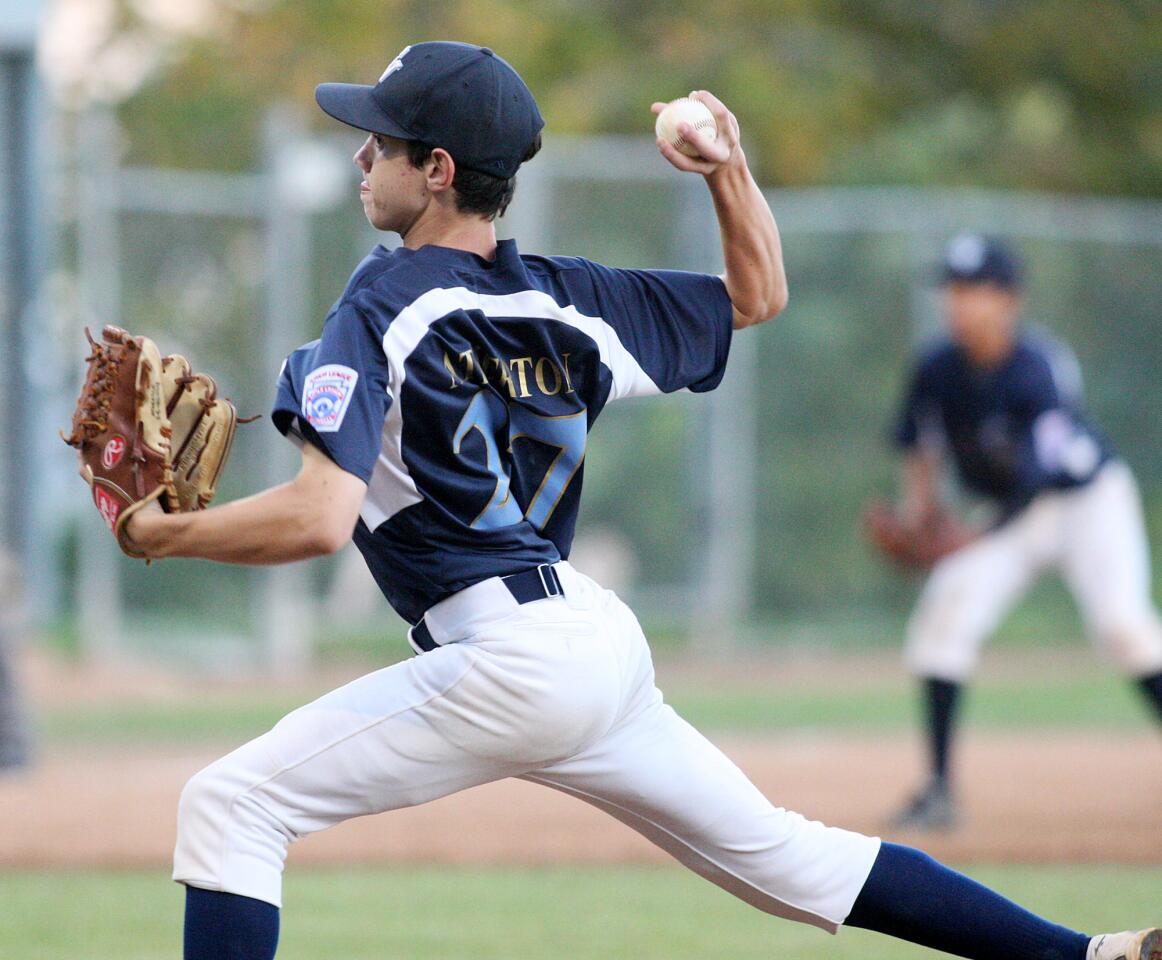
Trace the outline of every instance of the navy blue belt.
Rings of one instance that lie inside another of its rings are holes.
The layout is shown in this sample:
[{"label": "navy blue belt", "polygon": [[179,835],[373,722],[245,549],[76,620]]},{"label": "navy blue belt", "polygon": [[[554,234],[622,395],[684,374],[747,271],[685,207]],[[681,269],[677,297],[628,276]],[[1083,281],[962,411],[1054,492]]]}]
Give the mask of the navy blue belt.
[{"label": "navy blue belt", "polygon": [[[544,564],[500,579],[519,605],[535,601],[563,595],[563,590],[557,573],[552,564]],[[410,629],[410,637],[415,646],[424,652],[432,651],[438,646],[423,618]]]}]

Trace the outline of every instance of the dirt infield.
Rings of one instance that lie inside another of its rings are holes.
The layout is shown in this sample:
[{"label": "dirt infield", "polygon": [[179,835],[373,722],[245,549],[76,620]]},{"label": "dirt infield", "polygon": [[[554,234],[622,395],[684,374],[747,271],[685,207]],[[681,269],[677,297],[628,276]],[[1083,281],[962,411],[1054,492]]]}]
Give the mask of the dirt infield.
[{"label": "dirt infield", "polygon": [[[1111,744],[1097,737],[967,737],[963,754],[967,823],[953,834],[920,836],[885,834],[919,844],[939,857],[956,860],[1162,862],[1162,763],[1141,764],[1140,757],[1158,752],[1155,738],[1143,737]],[[216,753],[136,752],[51,756],[28,774],[0,778],[0,864],[48,866],[121,866],[166,864],[172,849],[176,803],[183,781]],[[422,807],[350,822],[299,842],[291,853],[292,862],[330,863],[403,861],[482,863],[639,862],[663,859],[655,849],[628,829],[582,803],[537,786],[507,781],[475,789]],[[912,743],[821,737],[727,741],[722,745],[775,802],[828,822],[875,834],[912,777]]]},{"label": "dirt infield", "polygon": [[[1162,756],[1155,731],[1146,728],[1132,735],[1103,733],[965,734],[960,759],[967,823],[954,833],[918,836],[884,830],[884,819],[918,777],[919,757],[914,736],[855,737],[802,731],[765,738],[714,738],[776,803],[836,825],[916,843],[937,856],[958,861],[1095,861],[1162,864]],[[0,864],[47,866],[160,866],[169,862],[177,798],[185,778],[221,753],[222,749],[82,750],[75,747],[46,754],[30,772],[0,777]],[[545,788],[512,780],[474,789],[422,807],[350,822],[299,842],[291,852],[291,863],[418,862],[496,863],[643,862],[665,859],[650,844],[603,814]],[[50,695],[67,695],[67,679],[54,677]],[[45,680],[32,670],[34,688]]]}]

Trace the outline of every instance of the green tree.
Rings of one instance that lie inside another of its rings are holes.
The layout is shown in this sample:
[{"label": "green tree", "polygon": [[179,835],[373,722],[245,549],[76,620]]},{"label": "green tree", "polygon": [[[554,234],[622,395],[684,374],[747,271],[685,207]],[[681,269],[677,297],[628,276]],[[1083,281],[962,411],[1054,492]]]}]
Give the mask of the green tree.
[{"label": "green tree", "polygon": [[680,0],[592,0],[583,4],[561,0],[449,0],[437,3],[408,0],[203,0],[214,10],[213,26],[178,37],[143,21],[142,4],[123,4],[109,30],[106,45],[131,35],[139,45],[167,42],[171,53],[120,106],[135,159],[195,166],[249,167],[257,159],[259,118],[271,101],[289,100],[310,109],[314,85],[321,80],[373,81],[389,58],[409,41],[454,37],[493,46],[522,72],[537,94],[549,123],[548,134],[617,131],[650,136],[649,102],[703,87],[717,92],[742,119],[749,156],[763,181],[783,185],[884,182],[963,184],[1154,196],[1162,190],[1162,21],[1152,0],[1093,3],[1086,0],[949,0],[935,5],[894,0],[722,0],[709,17],[704,4]]}]

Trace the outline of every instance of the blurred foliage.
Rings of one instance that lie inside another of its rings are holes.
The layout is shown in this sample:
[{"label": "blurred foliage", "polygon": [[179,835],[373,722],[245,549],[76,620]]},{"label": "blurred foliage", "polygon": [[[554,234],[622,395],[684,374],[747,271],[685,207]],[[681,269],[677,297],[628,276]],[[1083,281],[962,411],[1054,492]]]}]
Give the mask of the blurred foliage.
[{"label": "blurred foliage", "polygon": [[[934,5],[900,0],[721,0],[712,11],[690,0],[535,0],[302,0],[243,4],[238,0],[207,0],[221,9],[217,29],[184,42],[180,55],[121,106],[134,160],[172,165],[250,168],[257,160],[261,114],[273,102],[290,101],[326,124],[313,105],[313,88],[320,81],[372,82],[403,45],[425,39],[458,39],[493,46],[518,69],[535,91],[548,122],[548,133],[622,132],[650,134],[649,103],[701,87],[716,92],[739,116],[752,163],[762,182],[784,185],[887,182],[991,185],[1089,193],[1155,195],[1162,191],[1162,22],[1155,0],[948,0]],[[134,30],[139,4],[122,0],[121,30]]]}]

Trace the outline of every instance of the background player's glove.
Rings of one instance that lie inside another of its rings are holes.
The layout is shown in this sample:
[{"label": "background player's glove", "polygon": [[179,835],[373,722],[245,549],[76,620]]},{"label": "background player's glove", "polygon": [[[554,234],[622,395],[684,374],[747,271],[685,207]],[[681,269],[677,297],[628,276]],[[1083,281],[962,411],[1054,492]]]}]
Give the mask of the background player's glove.
[{"label": "background player's glove", "polygon": [[152,340],[106,325],[99,343],[85,330],[92,349],[88,372],[73,416],[72,433],[63,439],[79,450],[81,476],[90,485],[94,502],[126,554],[141,558],[124,529],[133,513],[156,500],[167,513],[203,509],[214,496],[216,483],[228,455],[238,418],[232,403],[218,398],[212,378],[192,372],[186,359],[176,355],[163,358]]},{"label": "background player's glove", "polygon": [[881,556],[902,567],[921,570],[928,569],[945,556],[961,548],[976,538],[978,532],[958,519],[944,508],[936,505],[915,522],[907,522],[890,502],[879,500],[869,504],[863,512],[863,527],[866,537]]}]

